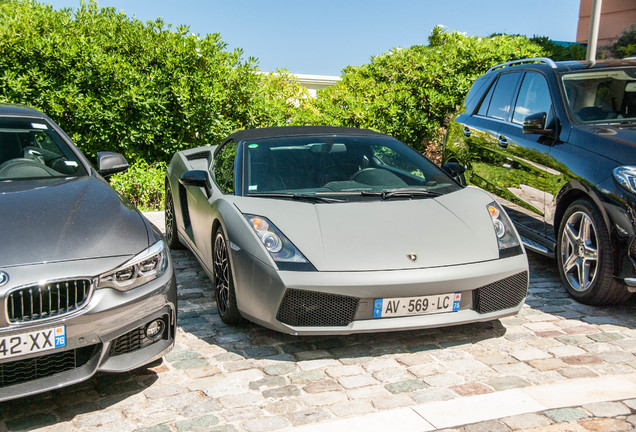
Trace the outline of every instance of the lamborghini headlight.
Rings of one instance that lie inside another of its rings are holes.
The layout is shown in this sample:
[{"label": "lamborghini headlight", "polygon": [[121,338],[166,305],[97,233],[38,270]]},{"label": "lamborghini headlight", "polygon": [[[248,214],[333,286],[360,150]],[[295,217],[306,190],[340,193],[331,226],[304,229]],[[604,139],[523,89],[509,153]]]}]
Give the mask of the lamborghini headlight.
[{"label": "lamborghini headlight", "polygon": [[248,214],[245,214],[244,216],[276,263],[283,269],[285,263],[308,263],[308,261],[303,255],[279,229],[270,222],[267,218]]},{"label": "lamborghini headlight", "polygon": [[129,290],[144,284],[162,275],[166,270],[168,266],[168,260],[166,247],[163,241],[159,241],[130,260],[121,266],[100,276],[98,282],[98,288],[107,287],[111,287],[120,290]]},{"label": "lamborghini headlight", "polygon": [[494,230],[497,238],[499,250],[504,250],[519,246],[520,244],[512,225],[506,214],[496,202],[488,204],[487,209],[492,221]]}]

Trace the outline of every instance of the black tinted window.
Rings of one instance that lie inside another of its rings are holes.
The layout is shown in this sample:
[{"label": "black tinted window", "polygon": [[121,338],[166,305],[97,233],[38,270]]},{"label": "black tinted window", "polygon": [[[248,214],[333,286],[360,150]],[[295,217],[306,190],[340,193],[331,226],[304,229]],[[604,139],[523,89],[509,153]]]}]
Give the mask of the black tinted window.
[{"label": "black tinted window", "polygon": [[[495,85],[495,88],[490,90],[488,95],[482,103],[482,106],[479,111],[479,114],[498,119],[507,120],[510,114],[513,97],[520,74],[518,73],[507,73],[501,75]],[[490,99],[489,98],[491,91],[492,95]],[[488,106],[483,106],[488,103]]]},{"label": "black tinted window", "polygon": [[529,115],[545,112],[549,119],[552,108],[552,104],[548,85],[544,77],[538,73],[527,73],[524,78],[520,90],[513,117],[513,123],[523,124],[524,119]]},{"label": "black tinted window", "polygon": [[214,171],[215,181],[223,193],[228,194],[234,194],[234,183],[235,161],[237,145],[232,141],[228,141],[215,156],[214,163]]}]

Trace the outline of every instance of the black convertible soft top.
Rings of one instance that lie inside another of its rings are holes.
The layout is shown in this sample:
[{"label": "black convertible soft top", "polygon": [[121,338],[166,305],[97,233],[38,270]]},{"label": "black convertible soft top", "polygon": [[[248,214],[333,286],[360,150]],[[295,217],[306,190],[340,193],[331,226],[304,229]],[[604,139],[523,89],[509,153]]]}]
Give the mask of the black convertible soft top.
[{"label": "black convertible soft top", "polygon": [[233,140],[239,142],[251,139],[269,138],[276,137],[305,135],[326,134],[375,135],[384,135],[368,129],[363,129],[344,127],[314,126],[284,126],[282,127],[274,127],[250,129],[237,131],[231,134],[225,141]]}]

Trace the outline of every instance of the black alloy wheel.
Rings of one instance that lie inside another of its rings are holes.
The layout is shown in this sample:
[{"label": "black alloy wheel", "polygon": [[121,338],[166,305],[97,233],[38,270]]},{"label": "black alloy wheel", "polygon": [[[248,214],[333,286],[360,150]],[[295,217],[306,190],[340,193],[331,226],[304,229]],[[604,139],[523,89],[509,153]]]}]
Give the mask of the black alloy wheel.
[{"label": "black alloy wheel", "polygon": [[165,199],[165,236],[167,245],[171,249],[180,249],[183,247],[178,238],[176,222],[175,215],[174,203],[170,188],[168,184],[166,184]]},{"label": "black alloy wheel", "polygon": [[229,258],[228,243],[223,233],[223,229],[219,227],[216,232],[214,239],[213,264],[214,276],[214,290],[218,313],[225,324],[236,324],[241,321],[241,317],[237,305],[232,274],[231,264]]},{"label": "black alloy wheel", "polygon": [[560,224],[557,243],[557,253],[558,265],[562,281],[571,296],[581,303],[596,305],[618,304],[626,300],[631,295],[623,284],[613,278],[614,259],[611,247],[610,236],[599,211],[593,204],[586,200],[577,200],[568,207]]}]

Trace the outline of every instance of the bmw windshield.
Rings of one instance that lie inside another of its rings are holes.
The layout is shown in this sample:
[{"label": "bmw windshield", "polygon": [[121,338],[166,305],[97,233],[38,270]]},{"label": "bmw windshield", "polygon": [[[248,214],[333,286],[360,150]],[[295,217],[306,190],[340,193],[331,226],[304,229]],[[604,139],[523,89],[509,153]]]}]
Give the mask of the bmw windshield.
[{"label": "bmw windshield", "polygon": [[79,159],[68,147],[59,135],[43,119],[30,119],[11,117],[0,117],[0,181],[74,177],[88,175]]},{"label": "bmw windshield", "polygon": [[314,136],[271,138],[244,142],[244,191],[246,195],[274,198],[285,198],[318,202],[340,202],[353,199],[368,199],[372,197],[384,199],[395,198],[407,199],[433,197],[459,190],[459,186],[436,165],[399,141],[391,138],[347,135],[339,136]]},{"label": "bmw windshield", "polygon": [[636,68],[624,68],[591,69],[563,75],[562,80],[566,95],[567,105],[572,117],[582,123],[636,123]]}]

